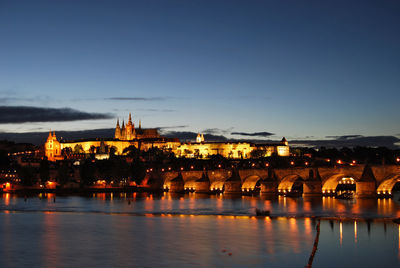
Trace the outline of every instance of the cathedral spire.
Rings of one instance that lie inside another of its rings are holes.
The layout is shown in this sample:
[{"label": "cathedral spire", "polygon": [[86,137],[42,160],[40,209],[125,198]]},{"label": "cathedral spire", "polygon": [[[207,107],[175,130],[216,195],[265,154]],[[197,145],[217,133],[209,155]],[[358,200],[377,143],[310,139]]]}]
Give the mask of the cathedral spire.
[{"label": "cathedral spire", "polygon": [[129,123],[131,126],[132,122],[131,113],[129,113],[128,125]]},{"label": "cathedral spire", "polygon": [[119,118],[117,118],[117,123],[116,128],[120,128],[119,123]]},{"label": "cathedral spire", "polygon": [[139,120],[139,129],[141,129],[141,120]]}]

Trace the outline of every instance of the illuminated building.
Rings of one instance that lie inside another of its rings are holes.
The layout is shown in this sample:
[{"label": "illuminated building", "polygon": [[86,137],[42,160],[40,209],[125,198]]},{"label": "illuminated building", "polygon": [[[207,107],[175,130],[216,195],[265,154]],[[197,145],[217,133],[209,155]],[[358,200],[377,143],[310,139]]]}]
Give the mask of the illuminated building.
[{"label": "illuminated building", "polygon": [[270,156],[274,154],[281,156],[289,156],[289,145],[284,137],[280,143],[270,144],[256,144],[248,142],[205,142],[204,135],[199,133],[194,143],[182,143],[177,139],[173,139],[160,136],[157,129],[141,129],[141,121],[136,129],[132,120],[131,113],[129,117],[127,124],[123,121],[121,127],[118,119],[116,125],[114,138],[104,139],[92,139],[69,141],[62,140],[58,141],[54,132],[50,132],[45,145],[45,154],[49,161],[63,160],[62,151],[66,151],[72,154],[95,154],[97,159],[107,159],[111,151],[117,155],[122,155],[125,149],[132,145],[140,150],[145,151],[155,147],[167,151],[172,152],[178,157],[208,158],[212,155],[219,154],[227,158],[234,158],[238,159],[245,158],[250,158],[252,150],[258,150],[262,152],[263,156]]}]

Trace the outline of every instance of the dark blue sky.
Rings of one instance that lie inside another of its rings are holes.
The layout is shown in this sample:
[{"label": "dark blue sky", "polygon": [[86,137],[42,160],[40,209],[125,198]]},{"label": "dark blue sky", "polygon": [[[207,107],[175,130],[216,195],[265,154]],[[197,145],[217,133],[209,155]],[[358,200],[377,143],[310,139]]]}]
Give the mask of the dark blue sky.
[{"label": "dark blue sky", "polygon": [[[277,140],[282,136],[298,138],[356,134],[367,135],[399,135],[400,59],[400,1],[216,1],[150,1],[11,1],[1,0],[0,8],[0,106],[67,107],[90,113],[110,113],[117,117],[126,117],[131,110],[136,122],[141,118],[144,127],[173,127],[177,130],[200,131],[211,129],[226,135],[232,132],[273,132]],[[111,127],[115,125],[114,119],[65,122],[12,124],[0,124],[0,131],[16,131],[85,129]]]}]

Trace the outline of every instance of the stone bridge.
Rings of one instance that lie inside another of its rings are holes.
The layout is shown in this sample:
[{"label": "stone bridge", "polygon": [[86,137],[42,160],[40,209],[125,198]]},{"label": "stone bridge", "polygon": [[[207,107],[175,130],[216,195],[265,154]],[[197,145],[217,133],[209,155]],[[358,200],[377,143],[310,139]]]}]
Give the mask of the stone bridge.
[{"label": "stone bridge", "polygon": [[[294,168],[278,169],[267,168],[265,169],[247,169],[233,170],[221,169],[205,171],[182,171],[180,172],[170,171],[158,173],[154,172],[148,174],[148,183],[151,187],[168,189],[173,192],[177,192],[187,190],[192,190],[198,192],[206,192],[216,190],[225,192],[238,193],[245,191],[254,191],[257,187],[261,188],[261,193],[268,194],[289,193],[292,189],[294,185],[299,183],[303,185],[303,195],[308,196],[334,193],[338,185],[343,182],[343,178],[351,178],[346,181],[356,184],[356,197],[374,197],[378,195],[390,195],[395,184],[400,181],[400,166],[394,165],[371,166],[367,165],[350,166]],[[234,189],[230,186],[235,184]]]}]

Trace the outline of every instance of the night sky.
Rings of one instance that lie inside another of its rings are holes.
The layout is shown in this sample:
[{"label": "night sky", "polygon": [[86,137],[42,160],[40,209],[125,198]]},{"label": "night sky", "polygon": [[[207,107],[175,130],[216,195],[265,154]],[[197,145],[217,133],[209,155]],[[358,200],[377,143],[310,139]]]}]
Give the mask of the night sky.
[{"label": "night sky", "polygon": [[283,135],[290,139],[324,139],[331,136],[353,135],[374,136],[400,136],[399,111],[400,87],[400,1],[319,1],[237,1],[153,0],[137,1],[14,1],[0,0],[0,132],[24,132],[56,130],[80,130],[115,127],[117,117],[126,119],[131,111],[136,125],[141,118],[143,127],[161,127],[173,131],[203,132],[237,138],[247,138],[243,134],[262,133],[259,138],[280,139]]}]

